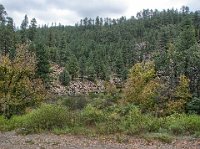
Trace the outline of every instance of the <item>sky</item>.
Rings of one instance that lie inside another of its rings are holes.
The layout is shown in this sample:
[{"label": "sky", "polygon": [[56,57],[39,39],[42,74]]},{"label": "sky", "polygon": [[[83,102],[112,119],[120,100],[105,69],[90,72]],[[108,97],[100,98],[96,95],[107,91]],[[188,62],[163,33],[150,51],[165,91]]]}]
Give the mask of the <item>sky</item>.
[{"label": "sky", "polygon": [[118,18],[122,16],[126,16],[128,18],[136,15],[136,13],[144,9],[156,9],[161,10],[171,8],[179,9],[183,6],[189,6],[191,10],[200,10],[200,4],[199,0],[0,0],[0,4],[3,4],[9,16],[13,18],[16,26],[20,25],[26,13],[29,19],[36,18],[38,24],[48,24],[50,25],[55,22],[60,23],[64,25],[73,25],[78,22],[83,18],[88,17],[94,18],[97,16],[103,17]]}]

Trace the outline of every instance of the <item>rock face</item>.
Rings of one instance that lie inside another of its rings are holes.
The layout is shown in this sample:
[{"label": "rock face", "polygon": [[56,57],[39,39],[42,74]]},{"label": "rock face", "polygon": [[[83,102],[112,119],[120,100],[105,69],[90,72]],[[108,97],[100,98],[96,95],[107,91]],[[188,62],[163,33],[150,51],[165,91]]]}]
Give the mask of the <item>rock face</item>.
[{"label": "rock face", "polygon": [[61,85],[60,81],[59,80],[59,75],[64,69],[64,67],[60,67],[59,65],[53,64],[52,64],[51,68],[52,72],[50,76],[51,76],[52,80],[50,89],[52,93],[53,93],[57,94],[62,95],[66,94],[67,88],[65,86]]},{"label": "rock face", "polygon": [[76,95],[83,94],[96,93],[100,93],[105,91],[104,82],[104,81],[99,80],[95,82],[90,81],[86,80],[80,81],[81,80],[77,80],[75,81],[71,81],[69,86],[68,89],[68,95]]},{"label": "rock face", "polygon": [[53,64],[51,67],[52,72],[51,75],[52,81],[50,90],[54,93],[60,95],[65,95],[67,94],[72,96],[73,95],[87,94],[92,93],[100,93],[105,91],[104,81],[100,80],[96,80],[95,82],[90,81],[86,79],[81,79],[77,78],[76,80],[72,81],[71,81],[69,86],[64,86],[60,83],[59,79],[59,75],[64,69],[64,67],[60,67],[59,65]]}]

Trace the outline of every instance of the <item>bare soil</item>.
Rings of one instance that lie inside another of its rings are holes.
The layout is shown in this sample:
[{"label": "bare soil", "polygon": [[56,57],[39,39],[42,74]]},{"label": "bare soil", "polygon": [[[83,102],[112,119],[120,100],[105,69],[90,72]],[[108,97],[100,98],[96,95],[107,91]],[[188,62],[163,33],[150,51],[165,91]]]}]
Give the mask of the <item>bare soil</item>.
[{"label": "bare soil", "polygon": [[[148,140],[132,137],[128,137],[122,138],[122,140],[117,139],[113,135],[109,140],[109,136],[103,137],[88,137],[84,136],[64,135],[56,135],[48,133],[37,134],[25,135],[18,135],[13,131],[11,132],[0,132],[0,149],[200,149],[200,139],[185,138],[173,139],[175,140],[171,143],[163,143],[155,140],[147,141]],[[121,141],[123,143],[118,143]]]}]

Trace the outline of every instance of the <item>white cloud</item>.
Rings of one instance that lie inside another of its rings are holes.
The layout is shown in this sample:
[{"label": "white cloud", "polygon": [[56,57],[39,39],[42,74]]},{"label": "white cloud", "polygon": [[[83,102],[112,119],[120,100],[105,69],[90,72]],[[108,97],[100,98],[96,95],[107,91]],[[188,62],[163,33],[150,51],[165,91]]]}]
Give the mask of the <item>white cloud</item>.
[{"label": "white cloud", "polygon": [[125,0],[128,4],[129,2],[129,8],[126,12],[126,16],[135,16],[137,12],[138,12],[144,9],[154,9],[152,10],[156,9],[161,10],[171,8],[176,8],[174,9],[178,8],[178,9],[182,7],[183,5],[187,5],[189,0]]},{"label": "white cloud", "polygon": [[39,24],[50,24],[54,22],[73,25],[77,22],[82,18],[87,17],[97,17],[95,16],[108,17],[117,18],[122,16],[126,16],[128,17],[137,15],[136,13],[144,9],[157,9],[159,10],[171,8],[181,8],[181,6],[185,5],[189,6],[192,10],[200,9],[200,5],[199,0],[0,0],[0,3],[4,5],[9,16],[13,17],[15,22],[19,26],[25,14],[27,14],[30,19],[34,17],[36,18]]}]

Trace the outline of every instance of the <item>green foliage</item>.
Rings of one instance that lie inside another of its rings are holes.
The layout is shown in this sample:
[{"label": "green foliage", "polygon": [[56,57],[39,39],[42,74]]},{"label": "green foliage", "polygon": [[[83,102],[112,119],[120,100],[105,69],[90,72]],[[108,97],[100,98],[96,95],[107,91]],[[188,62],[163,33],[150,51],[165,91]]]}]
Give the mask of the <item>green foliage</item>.
[{"label": "green foliage", "polygon": [[125,132],[130,135],[133,135],[141,133],[149,132],[149,131],[157,129],[157,128],[154,127],[154,120],[155,122],[154,118],[149,115],[143,115],[140,110],[136,107],[132,107],[129,111],[125,116],[125,117],[122,121],[122,126]]},{"label": "green foliage", "polygon": [[182,75],[181,74],[179,84],[176,86],[173,97],[174,99],[169,100],[167,104],[167,113],[170,114],[177,113],[181,113],[185,112],[186,107],[186,103],[190,101],[192,96],[189,90],[189,80],[186,76]]},{"label": "green foliage", "polygon": [[26,116],[24,115],[22,116],[14,116],[10,119],[9,120],[4,118],[5,117],[0,117],[0,124],[1,128],[0,126],[0,131],[8,131],[15,130],[22,127],[23,125],[27,120]]},{"label": "green foliage", "polygon": [[29,31],[28,36],[31,41],[34,41],[37,30],[37,22],[35,18],[34,17],[31,21],[31,25],[29,27]]},{"label": "green foliage", "polygon": [[88,99],[86,97],[82,96],[71,96],[73,97],[67,96],[63,96],[65,97],[61,97],[61,100],[60,98],[62,105],[66,106],[71,110],[80,110],[84,108],[87,104],[88,103]]},{"label": "green foliage", "polygon": [[0,116],[0,131],[1,131],[5,130],[6,124],[6,119],[2,116]]},{"label": "green foliage", "polygon": [[160,85],[158,80],[156,80],[155,76],[155,72],[154,63],[152,62],[144,62],[146,63],[141,63],[135,64],[131,70],[130,69],[130,74],[124,89],[125,99],[127,102],[134,103],[137,105],[139,105],[142,109],[147,110],[153,108],[155,104],[154,100],[157,94],[157,90]]},{"label": "green foliage", "polygon": [[67,65],[67,69],[72,78],[72,80],[76,77],[78,76],[79,69],[79,65],[76,57],[73,55],[70,59]]},{"label": "green foliage", "polygon": [[[0,3],[0,113],[11,120],[5,119],[0,115],[0,130],[9,130],[18,129],[22,133],[38,132],[44,130],[48,130],[53,131],[58,134],[65,133],[83,134],[93,132],[104,134],[116,133],[120,133],[133,135],[141,133],[151,133],[150,138],[169,142],[171,139],[166,132],[174,134],[193,134],[197,135],[200,131],[200,118],[196,115],[174,114],[175,113],[185,113],[186,103],[188,112],[194,112],[199,114],[200,80],[200,55],[198,41],[200,40],[199,21],[199,12],[189,13],[188,7],[184,7],[183,11],[179,11],[172,9],[160,11],[143,10],[137,14],[137,19],[133,17],[129,19],[122,17],[116,20],[108,18],[105,19],[97,17],[93,24],[91,19],[86,18],[82,20],[79,25],[71,26],[53,25],[49,28],[47,25],[37,28],[36,22],[33,18],[29,27],[27,14],[21,24],[21,30],[15,30],[13,18],[8,17],[4,7]],[[127,71],[132,66],[129,77],[124,85],[123,95],[121,95],[119,90],[110,84],[106,84],[106,92],[102,95],[97,95],[91,100],[84,97],[64,97],[61,102],[70,109],[61,106],[51,105],[44,105],[24,115],[10,117],[14,114],[20,114],[25,113],[27,107],[35,106],[44,98],[45,92],[42,82],[39,78],[49,87],[50,79],[49,75],[51,61],[61,66],[67,65],[65,70],[61,73],[59,78],[63,85],[69,85],[70,79],[75,80],[77,77],[86,78],[93,81],[96,79],[109,80],[110,76],[116,76],[123,80],[127,78]],[[21,51],[16,50],[18,43],[26,43],[30,41],[31,47],[20,46]],[[164,115],[170,115],[167,117],[152,117],[152,113],[157,116]],[[191,101],[192,95],[196,97]]]},{"label": "green foliage", "polygon": [[59,77],[59,81],[60,81],[62,85],[67,86],[70,84],[71,77],[70,76],[68,71],[66,70],[68,69],[64,69],[60,74]]},{"label": "green foliage", "polygon": [[21,37],[21,41],[22,43],[26,43],[28,39],[28,33],[27,28],[28,30],[28,26],[29,20],[28,22],[28,17],[29,16],[25,15],[24,19],[21,24],[20,29],[21,27],[20,33]]},{"label": "green foliage", "polygon": [[89,66],[86,70],[86,71],[88,75],[88,80],[93,81],[94,81],[96,77],[95,72],[95,70],[92,64],[91,66]]},{"label": "green foliage", "polygon": [[172,115],[166,118],[166,120],[164,124],[164,128],[165,127],[172,133],[176,135],[177,135],[186,134],[184,135],[190,134],[194,134],[195,132],[199,132],[200,128],[200,117],[196,115],[177,114],[173,114],[175,115]]},{"label": "green foliage", "polygon": [[186,101],[190,100],[191,96],[192,96],[189,90],[189,80],[186,76],[182,75],[180,77],[180,81],[178,86],[176,87],[175,92],[175,97],[180,99],[184,99],[182,100]]},{"label": "green foliage", "polygon": [[40,43],[36,45],[36,61],[37,59],[36,68],[36,73],[37,77],[41,78],[45,84],[47,88],[49,86],[50,80],[49,74],[50,72],[50,63],[48,57],[47,49]]},{"label": "green foliage", "polygon": [[158,140],[164,143],[171,143],[173,141],[174,137],[167,133],[149,133],[151,134],[146,134],[142,136],[144,138],[149,141],[156,140]]},{"label": "green foliage", "polygon": [[82,122],[85,124],[91,126],[89,125],[94,125],[99,122],[103,121],[105,118],[103,113],[104,112],[94,107],[90,104],[88,104],[83,110],[81,114]]},{"label": "green foliage", "polygon": [[25,134],[39,132],[44,131],[52,131],[57,134],[65,134],[69,133],[76,134],[116,134],[116,133],[132,135],[140,135],[149,140],[156,139],[168,143],[170,142],[172,138],[170,134],[179,135],[193,135],[197,136],[200,131],[200,117],[197,115],[175,114],[167,117],[159,118],[154,117],[146,114],[142,114],[140,109],[139,109],[133,105],[122,106],[114,106],[101,110],[89,105],[81,111],[71,112],[67,109],[65,107],[53,105],[43,105],[39,108],[32,111],[28,114],[21,116],[15,116],[8,120],[0,116],[0,130],[2,131],[15,130],[19,133]]},{"label": "green foliage", "polygon": [[189,113],[193,113],[200,114],[200,99],[195,97],[188,103],[187,102],[187,107],[186,108],[188,112]]},{"label": "green foliage", "polygon": [[42,80],[36,79],[34,78],[35,72],[35,60],[34,55],[30,54],[32,53],[27,53],[27,46],[22,46],[17,49],[16,58],[11,61],[8,56],[4,56],[0,58],[0,111],[5,117],[9,118],[14,114],[21,114],[25,112],[26,107],[34,106],[44,99],[46,93],[43,85],[41,81]]},{"label": "green foliage", "polygon": [[53,105],[42,105],[41,107],[37,109],[26,115],[25,116],[26,119],[25,120],[22,125],[22,129],[23,127],[25,131],[30,132],[37,132],[45,130],[52,130],[55,128],[63,128],[70,124],[69,113],[68,109],[65,108],[61,106]]}]

